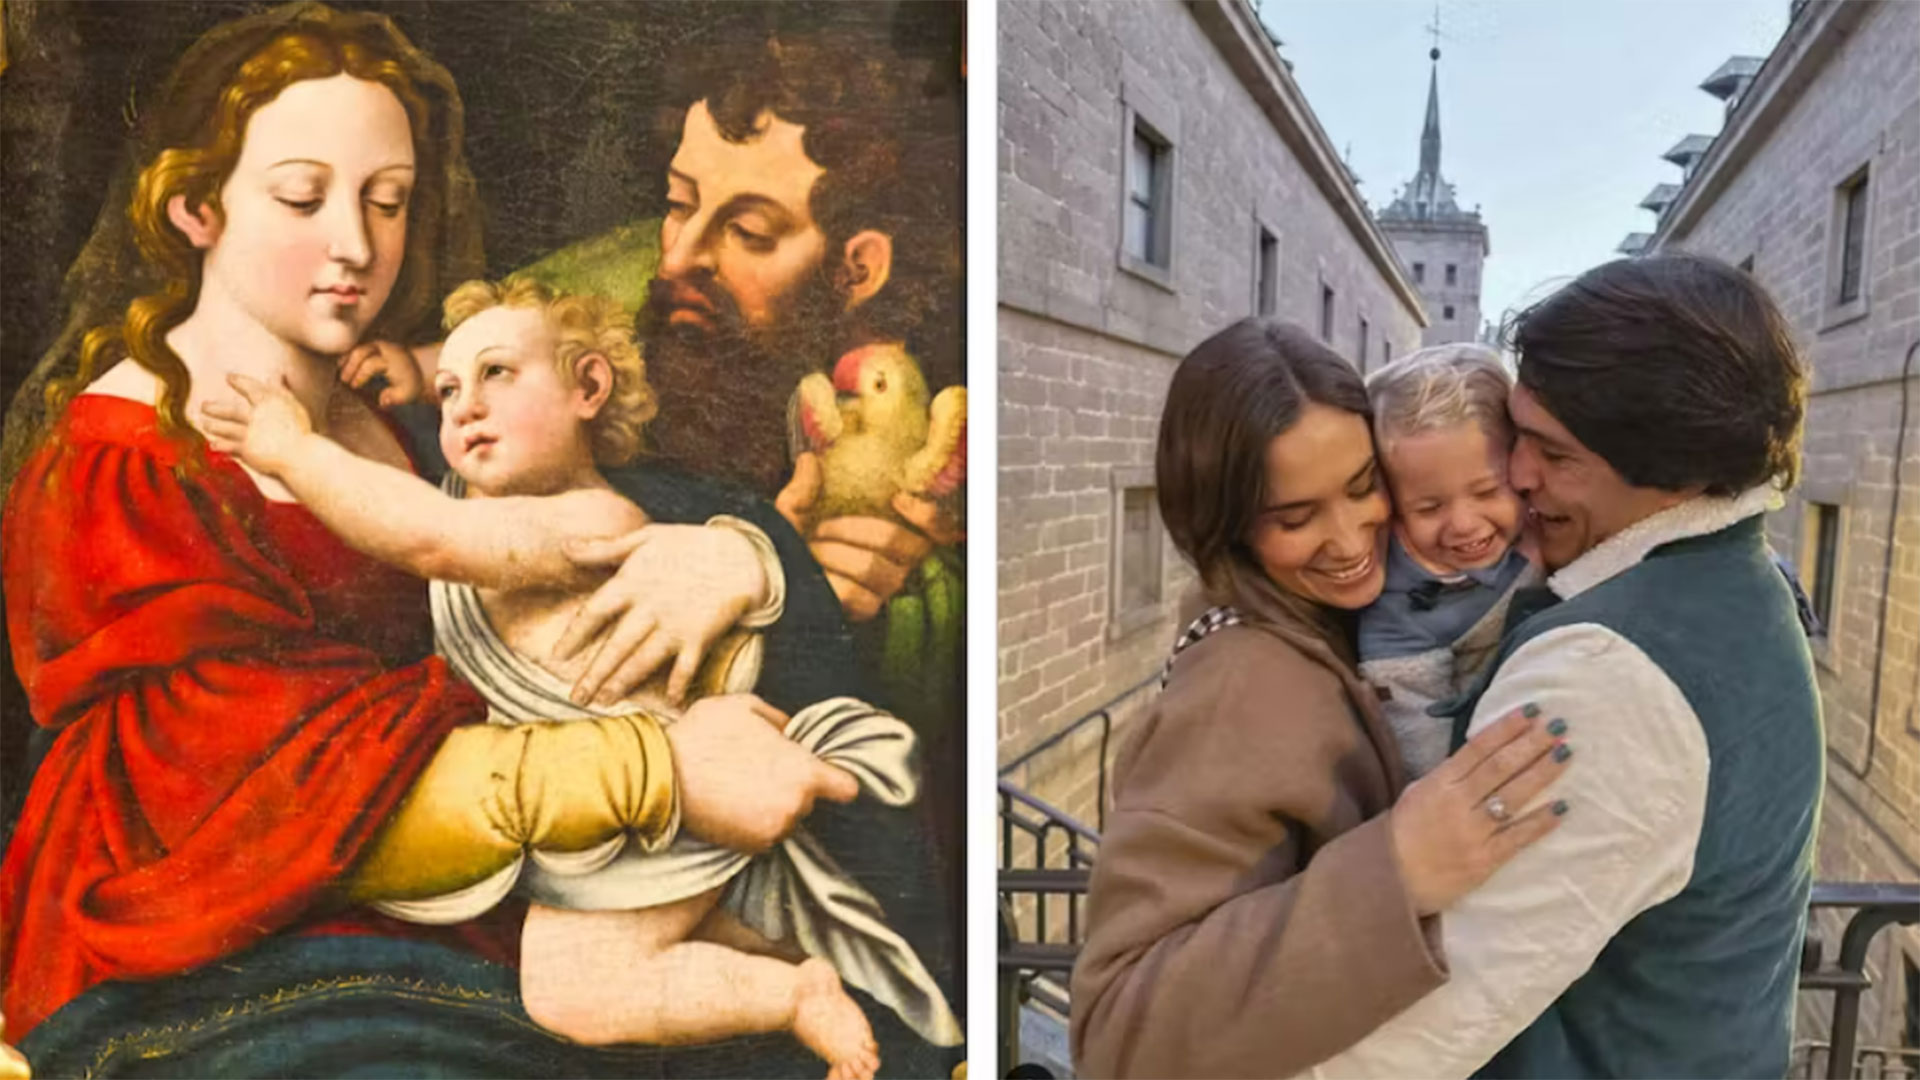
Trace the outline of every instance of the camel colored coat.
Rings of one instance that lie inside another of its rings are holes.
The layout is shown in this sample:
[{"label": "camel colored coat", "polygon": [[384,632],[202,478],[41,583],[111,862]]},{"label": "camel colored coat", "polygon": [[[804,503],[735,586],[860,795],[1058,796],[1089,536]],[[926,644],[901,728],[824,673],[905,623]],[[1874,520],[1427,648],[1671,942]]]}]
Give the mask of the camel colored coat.
[{"label": "camel colored coat", "polygon": [[1071,1032],[1076,1071],[1083,1077],[1271,1077],[1295,1074],[1344,1049],[1447,979],[1436,919],[1415,917],[1391,847],[1388,811],[1406,781],[1374,695],[1327,642],[1266,588],[1243,575],[1234,600],[1246,623],[1219,630],[1179,654],[1167,686],[1129,737],[1116,764],[1115,798],[1091,883],[1087,940],[1073,975]]}]

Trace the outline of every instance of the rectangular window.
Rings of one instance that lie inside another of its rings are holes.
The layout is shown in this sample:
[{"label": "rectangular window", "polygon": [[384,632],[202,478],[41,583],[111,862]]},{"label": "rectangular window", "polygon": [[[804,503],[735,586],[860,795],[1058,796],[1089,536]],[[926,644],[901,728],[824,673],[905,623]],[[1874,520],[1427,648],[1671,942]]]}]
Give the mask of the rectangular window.
[{"label": "rectangular window", "polygon": [[1445,283],[1448,287],[1457,285],[1457,264],[1447,264],[1445,268]]},{"label": "rectangular window", "polygon": [[1834,601],[1837,585],[1837,565],[1841,519],[1838,505],[1815,503],[1810,505],[1814,516],[1814,558],[1812,586],[1810,590],[1814,613],[1823,627],[1831,628],[1833,624]]},{"label": "rectangular window", "polygon": [[1843,188],[1841,197],[1843,204],[1843,229],[1839,284],[1837,299],[1838,304],[1852,303],[1860,298],[1868,204],[1868,189],[1867,176],[1863,173]]},{"label": "rectangular window", "polygon": [[1335,297],[1333,288],[1323,283],[1322,292],[1320,330],[1323,341],[1331,343],[1333,339],[1334,325]]},{"label": "rectangular window", "polygon": [[1903,954],[1905,1000],[1904,1004],[1901,1047],[1906,1048],[1920,1047],[1920,967],[1917,967],[1912,957]]},{"label": "rectangular window", "polygon": [[1451,305],[1445,305],[1443,308],[1443,320],[1450,321],[1455,318],[1455,308]]},{"label": "rectangular window", "polygon": [[1162,270],[1170,268],[1170,232],[1171,145],[1136,115],[1130,137],[1126,173],[1126,197],[1123,226],[1123,252],[1137,263]]},{"label": "rectangular window", "polygon": [[1154,517],[1155,489],[1148,487],[1124,488],[1122,504],[1122,592],[1121,603],[1124,611],[1158,603],[1160,598],[1160,576],[1158,572],[1158,546]]},{"label": "rectangular window", "polygon": [[1423,262],[1414,262],[1412,265],[1412,273],[1415,284],[1423,284],[1425,267]]},{"label": "rectangular window", "polygon": [[1358,338],[1357,357],[1360,368],[1363,372],[1367,364],[1369,340],[1369,324],[1367,318],[1361,317],[1358,321]]},{"label": "rectangular window", "polygon": [[1382,356],[1383,364],[1391,363],[1392,359],[1392,348],[1390,340],[1382,339]]},{"label": "rectangular window", "polygon": [[1261,316],[1270,316],[1277,310],[1279,245],[1277,238],[1264,227],[1259,229],[1258,247],[1256,313]]},{"label": "rectangular window", "polygon": [[1145,626],[1156,625],[1160,617],[1163,571],[1162,556],[1164,532],[1159,517],[1152,467],[1115,467],[1110,475],[1112,524],[1110,554],[1109,639],[1117,638]]}]

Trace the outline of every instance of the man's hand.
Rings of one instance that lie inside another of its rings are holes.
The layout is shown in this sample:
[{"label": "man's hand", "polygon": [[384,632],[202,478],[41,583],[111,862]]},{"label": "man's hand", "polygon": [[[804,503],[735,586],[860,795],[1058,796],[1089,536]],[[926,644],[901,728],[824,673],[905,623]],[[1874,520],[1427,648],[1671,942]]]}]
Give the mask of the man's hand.
[{"label": "man's hand", "polygon": [[902,492],[894,496],[892,507],[908,525],[885,519],[860,516],[833,518],[807,529],[810,513],[819,496],[822,474],[818,456],[809,452],[798,455],[793,477],[774,502],[777,508],[807,541],[850,621],[860,622],[872,619],[903,586],[911,572],[937,547],[964,542],[964,531],[935,502]]},{"label": "man's hand", "polygon": [[312,418],[284,382],[275,386],[236,372],[228,375],[228,383],[240,399],[210,400],[202,404],[202,428],[212,448],[237,457],[257,472],[279,478],[298,452],[302,440],[313,433]]},{"label": "man's hand", "polygon": [[[382,408],[390,408],[420,400],[426,389],[426,370],[432,367],[403,346],[388,341],[376,341],[363,344],[350,351],[340,362],[338,376],[342,383],[357,391],[364,389],[376,376],[384,376],[389,385],[379,394],[378,405]],[[438,344],[420,350],[429,360],[437,358]]]},{"label": "man's hand", "polygon": [[784,838],[812,809],[816,799],[850,803],[860,792],[852,774],[824,762],[786,737],[782,731],[788,717],[753,695],[732,695],[703,699],[665,730],[671,745],[683,828],[697,837],[737,851],[759,854]]},{"label": "man's hand", "polygon": [[767,574],[752,543],[733,529],[707,526],[650,524],[618,538],[570,543],[565,550],[575,564],[588,569],[619,569],[577,612],[555,647],[556,659],[567,660],[595,641],[599,643],[571,695],[576,704],[610,704],[626,697],[671,657],[674,661],[666,691],[671,702],[682,702],[710,647],[748,612],[765,601],[768,589]]}]

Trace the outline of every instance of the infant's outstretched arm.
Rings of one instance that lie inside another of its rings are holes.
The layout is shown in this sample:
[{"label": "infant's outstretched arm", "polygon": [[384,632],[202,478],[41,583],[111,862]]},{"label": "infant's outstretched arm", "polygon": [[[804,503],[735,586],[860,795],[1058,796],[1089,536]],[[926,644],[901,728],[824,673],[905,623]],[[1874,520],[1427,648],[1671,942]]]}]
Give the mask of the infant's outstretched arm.
[{"label": "infant's outstretched arm", "polygon": [[202,424],[211,445],[285,484],[331,531],[365,554],[419,576],[492,588],[543,586],[582,589],[598,582],[600,575],[582,569],[564,553],[565,542],[638,528],[646,520],[640,509],[611,491],[581,490],[552,496],[455,499],[407,471],[361,457],[314,431],[306,411],[287,390],[234,374],[228,381],[242,400],[211,401],[202,406]]}]

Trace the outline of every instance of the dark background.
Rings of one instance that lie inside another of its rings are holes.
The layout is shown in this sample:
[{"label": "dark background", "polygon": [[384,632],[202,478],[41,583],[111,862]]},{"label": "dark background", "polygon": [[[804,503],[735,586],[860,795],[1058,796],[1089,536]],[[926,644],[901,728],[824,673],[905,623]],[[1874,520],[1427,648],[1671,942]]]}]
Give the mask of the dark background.
[{"label": "dark background", "polygon": [[[940,70],[960,71],[962,41],[960,5],[907,2],[754,3],[442,2],[337,3],[336,7],[389,13],[407,36],[453,74],[465,102],[466,154],[482,200],[488,275],[495,278],[557,248],[624,222],[663,212],[664,170],[677,139],[682,104],[673,76],[747,35],[883,30],[900,53],[943,59]],[[4,8],[8,68],[0,76],[0,402],[8,401],[65,321],[60,281],[92,229],[112,177],[124,164],[138,111],[157,94],[175,61],[200,34],[228,19],[274,6],[233,0],[178,0],[168,3],[8,1]],[[0,681],[0,837],[4,837],[24,796],[28,711],[9,658]],[[934,316],[962,334],[961,296]],[[964,107],[957,82],[953,88],[956,125]]]}]

